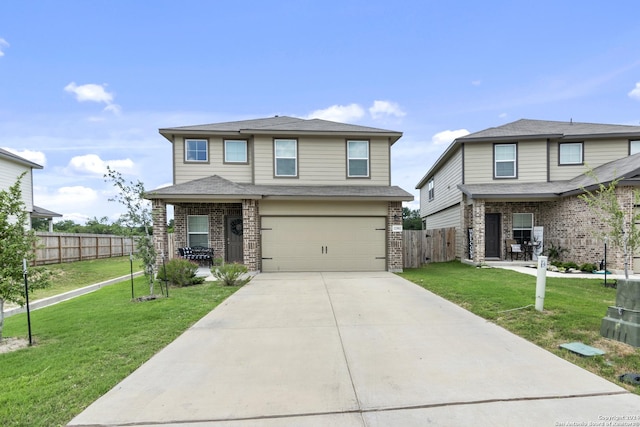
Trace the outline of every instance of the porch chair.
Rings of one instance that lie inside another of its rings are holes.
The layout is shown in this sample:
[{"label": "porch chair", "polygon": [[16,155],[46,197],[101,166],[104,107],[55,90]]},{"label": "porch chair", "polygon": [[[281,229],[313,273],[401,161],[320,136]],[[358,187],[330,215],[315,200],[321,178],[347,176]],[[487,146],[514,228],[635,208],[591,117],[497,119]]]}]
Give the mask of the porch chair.
[{"label": "porch chair", "polygon": [[506,253],[505,258],[506,260],[506,255],[510,255],[512,262],[515,254],[516,259],[519,259],[520,257],[524,257],[524,252],[521,245],[517,243],[517,241],[513,239],[505,239],[505,249]]}]

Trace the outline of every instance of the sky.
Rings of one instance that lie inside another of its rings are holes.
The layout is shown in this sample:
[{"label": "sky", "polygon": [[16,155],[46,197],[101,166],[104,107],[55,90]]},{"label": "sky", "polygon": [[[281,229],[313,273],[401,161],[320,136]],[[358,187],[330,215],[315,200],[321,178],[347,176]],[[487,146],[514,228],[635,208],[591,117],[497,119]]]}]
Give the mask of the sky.
[{"label": "sky", "polygon": [[123,174],[128,182],[142,181],[147,191],[172,183],[171,144],[158,133],[158,129],[283,115],[324,119],[403,132],[403,136],[392,148],[392,183],[414,194],[415,201],[405,205],[413,210],[419,208],[419,193],[415,186],[454,138],[524,118],[547,120],[640,125],[640,5],[637,0],[599,1],[456,1],[303,0],[285,1],[149,0],[4,0],[0,8],[0,146],[45,167],[34,171],[34,203],[79,223],[103,216],[114,222],[125,208],[110,200],[116,191],[104,178],[107,165]]}]

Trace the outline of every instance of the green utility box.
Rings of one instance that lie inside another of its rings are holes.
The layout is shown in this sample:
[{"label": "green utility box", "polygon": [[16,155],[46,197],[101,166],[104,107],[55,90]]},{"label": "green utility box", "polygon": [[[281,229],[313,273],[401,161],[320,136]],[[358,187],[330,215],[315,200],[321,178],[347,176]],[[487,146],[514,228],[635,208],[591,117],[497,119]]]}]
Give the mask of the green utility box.
[{"label": "green utility box", "polygon": [[635,347],[640,347],[640,280],[629,280],[619,279],[617,283],[616,306],[610,306],[601,324],[601,336],[629,344]]}]

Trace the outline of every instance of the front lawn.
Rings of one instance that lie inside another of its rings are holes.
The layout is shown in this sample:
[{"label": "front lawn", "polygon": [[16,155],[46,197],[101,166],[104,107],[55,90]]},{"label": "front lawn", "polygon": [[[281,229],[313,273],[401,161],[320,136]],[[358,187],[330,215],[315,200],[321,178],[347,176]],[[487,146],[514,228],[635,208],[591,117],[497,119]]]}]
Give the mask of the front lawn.
[{"label": "front lawn", "polygon": [[[64,425],[189,327],[239,288],[223,287],[211,282],[196,286],[170,289],[169,297],[138,303],[131,302],[131,285],[128,280],[74,299],[32,312],[31,317],[35,346],[10,353],[0,354],[0,426],[47,426]],[[27,337],[26,314],[19,314],[5,319],[4,337]],[[148,294],[148,285],[144,276],[134,279],[136,296]]]},{"label": "front lawn", "polygon": [[[536,277],[499,268],[478,268],[457,262],[443,263],[433,263],[418,269],[405,269],[401,276],[526,339],[573,363],[639,394],[640,388],[622,383],[617,379],[619,375],[630,372],[640,373],[640,349],[600,336],[600,325],[609,305],[614,305],[616,294],[614,289],[603,287],[601,279],[547,278],[543,313],[535,310]],[[593,357],[582,357],[557,347],[561,344],[577,341],[604,350],[606,355]]]}]

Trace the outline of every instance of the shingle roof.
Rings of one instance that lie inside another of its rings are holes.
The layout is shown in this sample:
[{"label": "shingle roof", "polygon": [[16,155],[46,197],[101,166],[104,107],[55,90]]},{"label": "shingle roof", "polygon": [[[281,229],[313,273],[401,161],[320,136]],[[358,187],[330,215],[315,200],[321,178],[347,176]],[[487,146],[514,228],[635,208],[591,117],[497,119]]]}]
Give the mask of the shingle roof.
[{"label": "shingle roof", "polygon": [[62,217],[63,215],[46,209],[38,206],[33,205],[33,212],[32,210],[31,216],[37,218],[45,218]]},{"label": "shingle roof", "polygon": [[39,169],[43,169],[43,166],[23,158],[9,151],[0,148],[0,158],[4,158],[33,168]]},{"label": "shingle roof", "polygon": [[258,199],[272,197],[315,198],[362,198],[407,201],[412,201],[414,196],[397,186],[337,186],[287,185],[259,185],[235,183],[216,175],[149,191],[144,196],[149,199],[165,199],[169,200],[192,199],[205,200],[222,199]]},{"label": "shingle roof", "polygon": [[457,141],[464,142],[468,142],[479,139],[538,137],[576,138],[589,136],[589,137],[617,135],[635,135],[640,136],[640,126],[608,124],[599,124],[591,123],[550,121],[525,119],[521,119],[501,126],[490,128],[458,138]]},{"label": "shingle roof", "polygon": [[[610,162],[593,169],[593,174],[585,173],[571,180],[548,182],[522,183],[523,182],[478,184],[466,184],[458,185],[459,189],[472,198],[511,198],[526,199],[557,198],[582,192],[583,188],[591,188],[601,183],[606,185],[617,178],[622,178],[622,184],[633,185],[640,185],[640,153]],[[597,184],[593,178],[597,177]]]},{"label": "shingle roof", "polygon": [[373,135],[390,137],[393,143],[403,136],[401,132],[371,127],[329,121],[318,119],[306,119],[284,116],[274,116],[276,117],[229,122],[167,128],[163,128],[158,131],[170,141],[172,141],[171,135],[178,134],[220,134],[224,135],[237,134],[245,135],[258,134],[290,134],[294,133],[307,134],[328,134],[355,135]]}]

